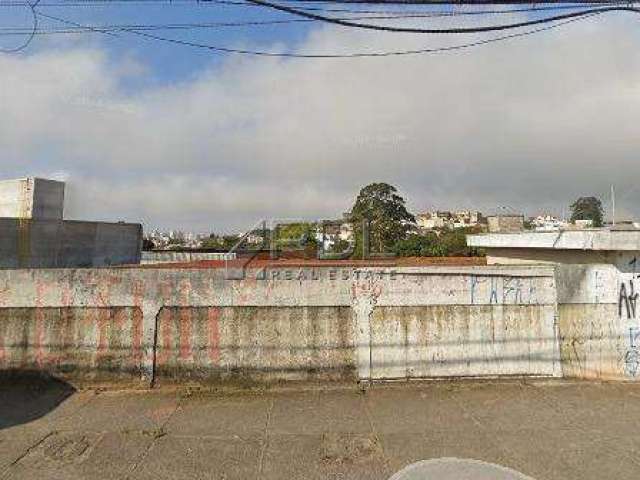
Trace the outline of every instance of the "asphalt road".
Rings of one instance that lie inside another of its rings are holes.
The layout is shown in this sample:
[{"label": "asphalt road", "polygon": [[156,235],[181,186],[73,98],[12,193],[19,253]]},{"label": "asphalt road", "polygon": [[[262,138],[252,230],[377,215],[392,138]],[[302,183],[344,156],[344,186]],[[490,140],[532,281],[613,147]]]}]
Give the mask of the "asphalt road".
[{"label": "asphalt road", "polygon": [[212,393],[162,389],[155,391],[74,391],[63,384],[5,384],[0,387],[0,478],[7,479],[313,479],[387,479],[413,462],[450,457],[478,460],[501,466],[538,480],[565,479],[640,479],[640,387],[632,384],[604,384],[545,381],[511,382],[471,382],[374,385],[364,393],[353,387],[310,387]]}]

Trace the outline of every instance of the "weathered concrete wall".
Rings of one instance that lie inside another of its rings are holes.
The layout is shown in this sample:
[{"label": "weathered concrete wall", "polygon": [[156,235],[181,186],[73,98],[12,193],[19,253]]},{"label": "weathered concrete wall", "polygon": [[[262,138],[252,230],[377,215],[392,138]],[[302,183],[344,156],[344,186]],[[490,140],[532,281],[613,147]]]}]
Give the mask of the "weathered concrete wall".
[{"label": "weathered concrete wall", "polygon": [[[363,380],[369,379],[508,374],[558,375],[560,355],[555,317],[556,294],[553,271],[546,268],[426,267],[393,269],[309,268],[246,271],[242,279],[228,279],[223,270],[136,269],[0,270],[0,309],[28,308],[31,316],[48,308],[130,308],[141,312],[141,334],[128,344],[118,339],[116,356],[133,376],[139,367],[144,381],[215,380],[241,376],[263,380],[314,378],[330,379],[356,377]],[[39,323],[6,321],[0,337],[0,345],[27,344],[26,351],[4,348],[0,369],[13,367],[32,355],[30,350],[50,347],[40,341],[41,335],[23,331],[38,328]],[[35,363],[39,369],[59,374],[72,381],[76,374],[71,361],[63,372],[54,361]],[[77,357],[77,370],[81,372],[99,364],[84,357]],[[115,317],[104,319],[112,329]],[[101,343],[94,340],[89,349]]]},{"label": "weathered concrete wall", "polygon": [[491,248],[487,250],[487,265],[529,265],[534,264],[538,265],[543,264],[549,265],[564,264],[603,264],[610,263],[612,257],[615,257],[615,252],[600,250],[584,250],[529,248]]},{"label": "weathered concrete wall", "polygon": [[324,379],[357,379],[357,366],[354,353],[352,310],[348,307],[272,307],[240,306],[230,307],[185,308],[181,307],[162,308],[159,318],[155,373],[159,378],[177,381],[188,379],[207,381],[246,379],[265,381],[282,379],[295,380]]},{"label": "weathered concrete wall", "polygon": [[139,263],[142,238],[142,227],[138,224],[110,223],[52,220],[35,220],[0,218],[0,268],[55,268],[92,267]]},{"label": "weathered concrete wall", "polygon": [[0,359],[1,371],[44,371],[57,376],[65,377],[69,375],[78,380],[94,382],[120,380],[140,382],[142,378],[142,315],[139,309],[128,307],[104,308],[0,308]]},{"label": "weathered concrete wall", "polygon": [[163,252],[151,251],[153,252],[143,251],[140,264],[176,263],[188,263],[196,261],[228,260],[232,260],[236,259],[236,253],[223,253],[191,252],[175,252],[169,251]]},{"label": "weathered concrete wall", "polygon": [[554,324],[554,307],[538,305],[498,305],[464,306],[449,306],[395,307],[379,307],[374,310],[372,318],[372,378],[416,378],[470,376],[543,375],[551,376],[559,374],[560,368]]},{"label": "weathered concrete wall", "polygon": [[618,253],[612,260],[612,264],[576,265],[563,265],[557,267],[559,326],[561,334],[561,352],[563,360],[563,371],[565,376],[572,377],[637,381],[640,373],[640,321],[636,307],[638,295],[638,277],[635,256],[631,253]]}]

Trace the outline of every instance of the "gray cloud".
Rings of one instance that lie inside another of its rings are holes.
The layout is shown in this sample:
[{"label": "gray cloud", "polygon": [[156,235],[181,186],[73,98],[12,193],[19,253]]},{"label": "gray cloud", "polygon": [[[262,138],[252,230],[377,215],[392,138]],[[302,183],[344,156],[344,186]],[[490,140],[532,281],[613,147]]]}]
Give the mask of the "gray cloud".
[{"label": "gray cloud", "polygon": [[[388,181],[399,188],[414,209],[508,205],[534,213],[545,208],[558,211],[580,194],[604,194],[613,182],[621,193],[619,207],[629,215],[638,214],[637,153],[640,142],[636,116],[640,106],[640,65],[634,19],[613,18],[586,22],[541,35],[452,54],[381,59],[329,60],[294,60],[231,58],[220,67],[202,72],[195,78],[169,86],[151,87],[132,93],[122,86],[130,76],[144,75],[149,66],[130,58],[116,62],[101,47],[56,47],[30,56],[0,56],[0,142],[2,176],[33,174],[66,176],[69,182],[69,215],[78,218],[142,220],[146,225],[223,230],[245,227],[264,217],[333,217],[348,209],[359,188],[371,181]],[[317,28],[300,47],[300,51],[326,52],[403,49],[435,45],[431,38]],[[438,43],[474,40],[469,36]]]}]

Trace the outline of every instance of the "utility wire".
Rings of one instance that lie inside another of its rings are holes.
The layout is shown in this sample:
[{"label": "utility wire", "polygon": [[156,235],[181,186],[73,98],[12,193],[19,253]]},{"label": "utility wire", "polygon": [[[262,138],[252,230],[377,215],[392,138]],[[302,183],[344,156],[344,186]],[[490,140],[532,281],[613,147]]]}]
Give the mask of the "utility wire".
[{"label": "utility wire", "polygon": [[[170,43],[212,50],[221,52],[265,56],[311,58],[340,58],[371,57],[428,53],[461,49],[539,32],[550,28],[543,28],[512,35],[454,46],[431,49],[413,50],[394,52],[384,52],[362,53],[342,55],[309,55],[235,49],[158,36],[143,32],[143,28],[129,27],[121,27],[104,29],[80,24],[75,22],[51,15],[44,14],[35,10],[40,0],[30,3],[25,0],[25,6],[29,8],[33,16],[33,27],[24,43],[14,49],[0,49],[1,53],[12,53],[22,50],[28,46],[38,32],[38,17],[46,18],[73,26],[77,29],[117,36],[114,31],[126,32],[151,39]],[[559,21],[565,19],[571,20],[557,25],[563,25],[573,20],[590,17],[611,11],[626,11],[638,13],[640,9],[620,6],[585,10],[557,16],[513,24],[505,25],[465,28],[443,29],[408,29],[400,27],[381,26],[354,22],[350,19],[343,19],[313,14],[263,0],[246,0],[255,5],[272,8],[300,16],[307,20],[316,21],[322,21],[350,27],[389,31],[396,31],[418,33],[472,33],[501,30]]]},{"label": "utility wire", "polygon": [[[67,2],[52,2],[40,3],[40,7],[88,7],[123,6],[129,4],[137,5],[190,6],[196,5],[204,7],[218,5],[229,6],[262,7],[246,0],[208,0],[204,1],[192,0],[71,0]],[[510,14],[514,13],[585,8],[591,5],[614,5],[628,2],[607,1],[594,3],[578,3],[543,6],[535,6],[519,8],[463,11],[465,10],[427,10],[429,14],[435,17],[440,16],[491,15]],[[367,10],[347,8],[335,8],[298,6],[298,10],[311,11],[316,11],[336,13],[371,14],[397,13],[402,14],[424,14],[425,10]],[[12,0],[0,1],[0,6],[23,6],[24,4],[19,1]],[[318,4],[325,1],[318,0]],[[289,3],[294,0],[285,0]],[[482,8],[483,5],[476,5]],[[467,7],[472,5],[462,5]]]},{"label": "utility wire", "polygon": [[278,4],[265,0],[246,0],[258,5],[306,18],[314,19],[328,23],[347,27],[389,32],[406,33],[435,34],[452,34],[475,33],[509,30],[558,21],[594,14],[601,14],[614,11],[623,11],[636,13],[640,13],[640,9],[635,7],[617,6],[591,9],[559,15],[533,20],[502,25],[496,25],[475,27],[432,29],[386,26],[353,22],[348,20],[342,20],[304,11],[287,6]]},{"label": "utility wire", "polygon": [[[289,19],[271,20],[212,22],[163,24],[125,24],[103,25],[83,25],[70,22],[68,24],[76,28],[48,28],[38,27],[37,35],[54,34],[85,33],[115,31],[124,29],[145,30],[182,30],[212,28],[279,25],[283,24],[316,22],[319,20],[303,18],[287,18]],[[340,20],[399,20],[419,18],[432,18],[432,13],[418,14],[398,14],[389,15],[376,15],[344,17]],[[22,35],[30,32],[33,28],[19,27],[0,27],[0,35]],[[60,21],[59,17],[55,18]]]},{"label": "utility wire", "polygon": [[[467,43],[444,47],[397,51],[342,54],[307,54],[285,53],[230,48],[164,37],[130,29],[123,29],[123,31],[149,39],[179,45],[223,53],[268,57],[296,58],[309,59],[342,59],[401,56],[437,53],[455,51],[527,36],[554,29],[576,22],[585,20],[599,14],[593,13],[547,26],[522,32]],[[47,15],[44,17],[68,23],[68,21]],[[38,16],[45,16],[39,12]]]},{"label": "utility wire", "polygon": [[23,5],[25,7],[30,11],[32,18],[32,27],[27,37],[23,43],[15,47],[11,48],[0,48],[0,53],[8,54],[17,53],[27,48],[34,39],[38,29],[39,24],[36,9],[36,7],[41,0],[35,0],[32,4],[28,0],[24,0]]},{"label": "utility wire", "polygon": [[[145,30],[176,30],[207,28],[214,28],[275,25],[298,23],[306,23],[317,22],[317,20],[301,18],[272,20],[225,22],[197,23],[171,24],[132,24],[91,26],[87,25],[78,25],[73,29],[47,29],[40,27],[37,33],[42,34],[69,33],[83,33],[92,32],[98,30],[101,32],[126,29]],[[429,14],[403,15],[400,14],[396,15],[365,16],[355,17],[344,17],[345,20],[396,20],[418,18],[431,18]],[[13,34],[24,34],[26,30],[31,31],[31,28],[21,27],[0,27],[0,36],[5,32],[9,31]],[[41,16],[46,17],[43,13]]]}]

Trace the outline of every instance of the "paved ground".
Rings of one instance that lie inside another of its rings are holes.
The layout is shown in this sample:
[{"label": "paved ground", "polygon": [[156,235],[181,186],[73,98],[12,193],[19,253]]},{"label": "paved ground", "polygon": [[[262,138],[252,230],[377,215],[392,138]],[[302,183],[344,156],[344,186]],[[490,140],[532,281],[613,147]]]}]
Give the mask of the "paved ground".
[{"label": "paved ground", "polygon": [[308,389],[216,394],[191,393],[162,390],[151,392],[70,392],[63,386],[0,386],[0,478],[18,479],[254,479],[386,479],[406,465],[420,460],[444,457],[473,458],[506,466],[537,479],[636,479],[640,477],[640,386],[617,384],[503,382],[497,383],[427,383],[372,387],[364,394],[353,388]]}]

